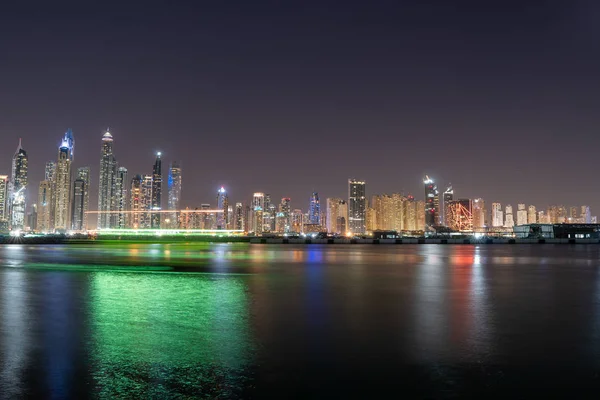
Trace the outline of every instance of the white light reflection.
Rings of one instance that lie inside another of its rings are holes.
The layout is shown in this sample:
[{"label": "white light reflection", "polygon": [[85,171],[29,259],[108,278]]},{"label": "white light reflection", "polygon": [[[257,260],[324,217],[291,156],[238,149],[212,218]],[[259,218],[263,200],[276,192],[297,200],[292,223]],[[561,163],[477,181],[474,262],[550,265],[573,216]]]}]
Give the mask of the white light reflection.
[{"label": "white light reflection", "polygon": [[490,315],[491,309],[488,304],[488,299],[487,286],[485,280],[485,274],[486,268],[481,261],[481,246],[476,246],[474,250],[474,255],[471,270],[469,294],[469,308],[471,319],[468,340],[470,351],[470,355],[475,358],[472,362],[483,362],[482,358],[490,355],[492,343],[491,339],[493,326],[492,319]]}]

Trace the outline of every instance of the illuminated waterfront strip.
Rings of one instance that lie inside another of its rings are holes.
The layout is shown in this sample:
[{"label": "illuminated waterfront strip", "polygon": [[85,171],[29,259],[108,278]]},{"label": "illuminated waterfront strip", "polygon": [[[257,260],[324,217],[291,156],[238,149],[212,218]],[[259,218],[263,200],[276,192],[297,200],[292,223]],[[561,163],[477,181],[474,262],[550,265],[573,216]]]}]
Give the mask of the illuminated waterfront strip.
[{"label": "illuminated waterfront strip", "polygon": [[223,236],[244,235],[244,230],[216,230],[194,229],[102,229],[100,230],[93,230],[88,232],[99,236],[106,235],[137,236],[161,236],[165,235],[192,236]]},{"label": "illuminated waterfront strip", "polygon": [[149,210],[138,210],[108,211],[102,211],[98,210],[86,211],[85,214],[143,214],[166,213],[175,214],[179,213],[183,214],[198,213],[222,213],[225,211],[222,209],[214,209],[210,210],[206,209],[192,210]]}]

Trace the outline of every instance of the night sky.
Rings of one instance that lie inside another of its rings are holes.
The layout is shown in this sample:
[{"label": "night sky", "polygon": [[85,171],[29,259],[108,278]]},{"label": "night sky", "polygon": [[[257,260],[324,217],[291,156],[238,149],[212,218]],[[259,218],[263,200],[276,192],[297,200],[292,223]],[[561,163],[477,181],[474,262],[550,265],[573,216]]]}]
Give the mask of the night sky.
[{"label": "night sky", "polygon": [[451,181],[457,197],[482,197],[488,202],[536,204],[591,205],[593,215],[600,213],[600,188],[597,177],[600,113],[600,3],[596,1],[247,1],[194,1],[165,2],[72,2],[23,1],[0,5],[0,174],[10,172],[11,158],[21,136],[30,161],[30,200],[35,199],[46,161],[56,158],[61,135],[72,127],[76,142],[74,167],[92,166],[91,209],[96,207],[101,138],[107,125],[112,130],[116,159],[133,174],[151,173],[155,151],[163,150],[165,170],[170,160],[181,160],[183,171],[183,206],[195,207],[204,202],[214,204],[218,187],[225,185],[232,201],[249,200],[254,191],[270,192],[273,198],[292,197],[292,207],[306,209],[313,189],[324,198],[334,196],[346,197],[348,177],[367,180],[367,194],[403,191],[423,199],[422,176],[427,173],[442,186]]}]

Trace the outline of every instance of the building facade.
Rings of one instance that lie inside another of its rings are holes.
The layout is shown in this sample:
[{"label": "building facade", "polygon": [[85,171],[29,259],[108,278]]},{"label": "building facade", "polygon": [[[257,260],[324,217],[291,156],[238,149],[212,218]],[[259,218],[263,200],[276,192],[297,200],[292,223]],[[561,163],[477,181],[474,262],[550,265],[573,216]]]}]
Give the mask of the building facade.
[{"label": "building facade", "polygon": [[116,210],[116,190],[115,186],[116,182],[117,167],[117,163],[113,153],[113,137],[108,130],[103,135],[102,139],[101,156],[99,174],[98,215],[98,221],[97,228],[100,229],[114,228],[116,219],[112,213]]},{"label": "building facade", "polygon": [[12,160],[12,166],[11,185],[9,198],[10,204],[10,225],[12,230],[19,230],[23,229],[25,225],[26,203],[26,192],[28,180],[28,159],[27,152],[23,149],[21,140],[19,140],[19,144]]},{"label": "building facade", "polygon": [[[162,167],[161,152],[157,152],[155,162],[153,166],[152,182],[151,199],[152,197],[151,206],[151,211],[162,211]],[[151,215],[151,228],[156,229],[160,229],[161,225],[161,212],[153,212]]]},{"label": "building facade", "polygon": [[71,170],[71,165],[73,161],[74,141],[72,132],[69,128],[64,136],[58,151],[58,159],[56,165],[56,172],[54,190],[54,230],[58,232],[65,232],[71,228],[70,219],[72,210],[70,205],[71,193],[71,183],[72,179]]},{"label": "building facade", "polygon": [[350,179],[348,182],[349,191],[348,200],[348,230],[353,234],[365,234],[367,229],[366,222],[366,182],[354,179]]},{"label": "building facade", "polygon": [[168,210],[172,212],[169,213],[170,225],[171,228],[177,228],[179,224],[179,215],[177,211],[180,209],[182,182],[182,172],[180,163],[174,160],[170,165],[168,179]]}]

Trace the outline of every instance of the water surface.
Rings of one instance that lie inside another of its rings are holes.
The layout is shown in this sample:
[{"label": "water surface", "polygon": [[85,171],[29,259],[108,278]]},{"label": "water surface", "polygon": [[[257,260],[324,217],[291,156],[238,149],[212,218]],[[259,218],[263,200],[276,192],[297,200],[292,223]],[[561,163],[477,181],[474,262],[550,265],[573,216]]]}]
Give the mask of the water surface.
[{"label": "water surface", "polygon": [[120,243],[113,245],[64,245],[42,246],[8,245],[0,246],[0,396],[4,398],[291,398],[335,398],[383,395],[436,398],[496,396],[590,396],[600,388],[600,246],[558,245],[357,245],[135,244]]}]

